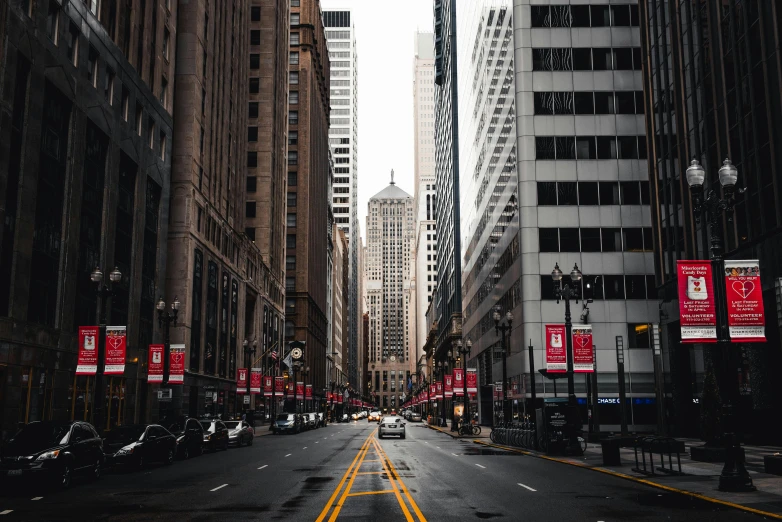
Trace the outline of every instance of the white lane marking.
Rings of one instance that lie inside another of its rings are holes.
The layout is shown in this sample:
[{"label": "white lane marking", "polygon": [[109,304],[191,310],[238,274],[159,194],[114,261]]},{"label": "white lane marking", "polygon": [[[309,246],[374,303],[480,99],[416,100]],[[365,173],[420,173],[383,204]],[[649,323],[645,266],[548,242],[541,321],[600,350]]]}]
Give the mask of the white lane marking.
[{"label": "white lane marking", "polygon": [[425,441],[426,445],[427,444],[429,443]]},{"label": "white lane marking", "polygon": [[315,444],[319,443],[319,441],[315,441]]},{"label": "white lane marking", "polygon": [[265,468],[269,466],[268,465],[264,465],[256,469],[261,470]]},{"label": "white lane marking", "polygon": [[451,454],[454,456],[459,456],[457,454],[453,453]]},{"label": "white lane marking", "polygon": [[5,510],[1,512],[0,511],[0,515],[7,515],[13,512],[13,510]]},{"label": "white lane marking", "polygon": [[524,484],[520,483],[518,483],[518,485],[530,491],[534,492],[538,491],[537,490],[530,487]]},{"label": "white lane marking", "polygon": [[35,497],[30,500],[34,501],[40,500],[44,497],[38,496],[40,497]]},{"label": "white lane marking", "polygon": [[436,446],[437,449],[442,449],[438,446]]},{"label": "white lane marking", "polygon": [[223,488],[227,486],[229,484],[224,484],[210,490],[212,492],[214,492]]},{"label": "white lane marking", "polygon": [[486,469],[486,467],[476,463],[475,465],[483,469]]},{"label": "white lane marking", "polygon": [[293,454],[289,454],[285,455],[285,457],[288,457],[292,455]]},{"label": "white lane marking", "polygon": [[307,447],[303,447],[303,449],[307,449]]}]

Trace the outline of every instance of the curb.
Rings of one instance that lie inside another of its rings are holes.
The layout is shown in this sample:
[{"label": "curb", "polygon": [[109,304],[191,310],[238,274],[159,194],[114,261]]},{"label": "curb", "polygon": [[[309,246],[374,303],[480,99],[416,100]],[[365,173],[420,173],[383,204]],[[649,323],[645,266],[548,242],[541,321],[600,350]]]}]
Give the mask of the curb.
[{"label": "curb", "polygon": [[757,509],[707,496],[702,494],[676,488],[660,484],[644,479],[635,477],[622,473],[603,468],[586,466],[582,464],[513,448],[484,442],[477,440],[473,440],[474,443],[520,453],[529,456],[569,465],[580,468],[599,472],[659,489],[688,496],[694,498],[751,513],[775,519],[782,520],[782,515]]},{"label": "curb", "polygon": [[437,427],[427,424],[426,426],[430,429],[435,430],[442,433],[447,435],[455,439],[459,439],[460,438],[458,435],[454,435],[449,432]]}]

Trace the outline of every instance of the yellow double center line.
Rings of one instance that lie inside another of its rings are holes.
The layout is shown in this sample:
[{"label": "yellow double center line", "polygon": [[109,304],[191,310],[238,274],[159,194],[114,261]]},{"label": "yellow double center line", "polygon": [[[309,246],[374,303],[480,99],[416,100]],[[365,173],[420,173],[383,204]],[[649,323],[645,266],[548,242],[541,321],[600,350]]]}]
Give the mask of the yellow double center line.
[{"label": "yellow double center line", "polygon": [[[364,442],[359,451],[315,522],[323,522],[329,514],[328,521],[334,522],[337,518],[348,497],[394,493],[407,522],[415,522],[405,502],[406,498],[419,522],[427,522],[425,518],[402,481],[390,460],[374,437],[376,431],[373,431]],[[387,490],[371,491],[350,493],[357,475],[386,474],[393,489]],[[378,456],[384,470],[383,472],[374,471],[366,472],[360,472],[362,464],[366,462],[377,462],[378,460],[366,459],[367,453],[373,448]]]}]

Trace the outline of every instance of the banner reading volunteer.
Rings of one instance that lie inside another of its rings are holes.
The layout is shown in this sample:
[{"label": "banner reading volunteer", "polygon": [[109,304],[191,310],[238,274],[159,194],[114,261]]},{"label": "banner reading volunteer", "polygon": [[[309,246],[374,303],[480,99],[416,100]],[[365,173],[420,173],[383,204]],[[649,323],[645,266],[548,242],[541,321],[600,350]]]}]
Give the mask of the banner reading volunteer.
[{"label": "banner reading volunteer", "polygon": [[431,382],[429,389],[429,400],[433,402],[436,398],[436,384],[432,383]]},{"label": "banner reading volunteer", "polygon": [[127,332],[127,326],[106,326],[106,343],[104,375],[123,375],[125,367]]},{"label": "banner reading volunteer", "polygon": [[563,373],[567,371],[566,331],[565,325],[557,324],[553,325],[545,325],[546,361],[546,368],[548,372],[557,373]]},{"label": "banner reading volunteer", "polygon": [[248,376],[248,372],[247,368],[238,368],[237,371],[237,385],[236,383],[237,388],[236,393],[239,394],[246,394],[247,382]]},{"label": "banner reading volunteer", "polygon": [[467,368],[467,390],[468,394],[477,394],[477,368]]},{"label": "banner reading volunteer", "polygon": [[759,260],[754,259],[750,260],[725,260],[725,274],[727,301],[729,334],[733,342],[765,342],[765,322],[759,266]]},{"label": "banner reading volunteer", "polygon": [[261,386],[262,368],[252,368],[250,376],[250,394],[261,394]]},{"label": "banner reading volunteer", "polygon": [[572,325],[573,357],[573,371],[581,373],[590,373],[594,371],[593,362],[593,341],[592,326],[584,324]]},{"label": "banner reading volunteer", "polygon": [[184,373],[185,365],[184,361],[185,357],[185,344],[170,344],[170,351],[169,378],[169,384],[184,384]]},{"label": "banner reading volunteer", "polygon": [[271,397],[272,395],[272,390],[273,380],[272,376],[264,376],[263,382],[264,396],[267,397]]},{"label": "banner reading volunteer", "polygon": [[463,396],[464,392],[464,380],[463,382],[464,377],[462,368],[457,368],[453,370],[453,390],[455,396]]},{"label": "banner reading volunteer", "polygon": [[148,363],[148,383],[162,383],[163,380],[164,368],[163,358],[164,354],[164,345],[156,344],[149,344]]},{"label": "banner reading volunteer", "polygon": [[453,394],[453,374],[446,374],[444,377],[444,398],[452,398]]},{"label": "banner reading volunteer", "polygon": [[715,305],[713,287],[712,270],[710,261],[677,261],[678,292],[680,313],[681,333],[681,342],[686,343],[717,342]]},{"label": "banner reading volunteer", "polygon": [[302,382],[296,382],[296,398],[304,398],[304,383]]},{"label": "banner reading volunteer", "polygon": [[97,372],[98,350],[99,327],[95,326],[79,326],[79,333],[78,361],[77,364],[76,375],[95,375]]}]

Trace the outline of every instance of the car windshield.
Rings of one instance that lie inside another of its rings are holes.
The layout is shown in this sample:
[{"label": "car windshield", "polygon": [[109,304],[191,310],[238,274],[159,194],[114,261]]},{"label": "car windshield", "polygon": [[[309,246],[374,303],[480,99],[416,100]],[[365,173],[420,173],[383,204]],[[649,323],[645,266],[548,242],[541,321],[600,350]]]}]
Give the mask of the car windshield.
[{"label": "car windshield", "polygon": [[380,414],[380,412],[376,411],[373,412],[372,411],[370,415],[375,416],[379,416]]},{"label": "car windshield", "polygon": [[284,421],[293,420],[293,415],[287,414],[279,414],[277,417],[277,421]]},{"label": "car windshield", "polygon": [[57,424],[46,422],[33,422],[23,427],[10,441],[9,446],[20,454],[27,454],[39,452],[54,446],[65,444],[67,443],[71,425],[69,424]]},{"label": "car windshield", "polygon": [[240,421],[228,421],[224,423],[228,429],[233,430],[238,428],[242,425]]},{"label": "car windshield", "polygon": [[146,426],[142,425],[128,425],[126,426],[117,427],[108,432],[105,438],[107,442],[111,444],[116,443],[123,443],[125,444],[142,440],[144,435]]},{"label": "car windshield", "polygon": [[209,432],[213,432],[214,430],[214,425],[212,422],[208,421],[201,421],[200,423],[204,431]]}]

